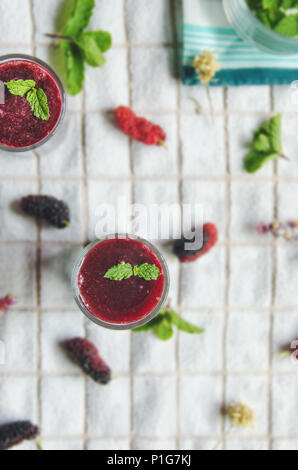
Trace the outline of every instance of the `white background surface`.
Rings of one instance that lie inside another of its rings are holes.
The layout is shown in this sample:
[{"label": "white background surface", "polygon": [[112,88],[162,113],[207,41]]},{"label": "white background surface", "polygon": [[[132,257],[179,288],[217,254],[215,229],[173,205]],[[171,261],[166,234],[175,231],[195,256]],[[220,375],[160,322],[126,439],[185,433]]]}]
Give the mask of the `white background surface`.
[{"label": "white background surface", "polygon": [[[277,215],[284,219],[297,217],[298,168],[297,149],[297,106],[291,103],[288,87],[219,89],[212,92],[216,116],[212,123],[204,88],[185,88],[173,76],[173,45],[171,30],[174,0],[98,0],[91,28],[109,30],[113,35],[114,47],[107,55],[107,64],[101,69],[87,69],[85,92],[68,102],[68,113],[60,137],[34,152],[24,155],[0,153],[0,238],[0,295],[10,292],[18,297],[18,304],[1,322],[0,338],[6,342],[7,363],[0,367],[0,423],[29,418],[41,425],[44,448],[49,449],[211,449],[220,441],[226,449],[298,449],[298,369],[289,360],[277,361],[279,349],[294,340],[298,329],[297,247],[258,236],[254,228],[259,221],[269,222]],[[73,254],[81,243],[94,236],[95,208],[100,202],[113,202],[119,193],[136,202],[199,202],[208,206],[207,218],[219,225],[220,241],[215,249],[196,263],[182,266],[165,250],[172,277],[171,300],[187,319],[207,329],[205,335],[196,338],[183,333],[164,344],[150,334],[137,334],[106,331],[84,320],[73,301],[66,269]],[[42,34],[55,31],[54,21],[60,0],[0,0],[1,33],[0,53],[21,52],[31,53],[57,66],[57,51]],[[245,142],[250,140],[252,130],[265,118],[275,111],[285,111],[284,142],[291,162],[270,163],[253,177],[241,170]],[[15,212],[10,205],[21,196],[40,191],[62,198],[71,205],[72,229],[62,231],[36,228],[34,222]],[[132,143],[112,126],[109,112],[120,104],[130,104],[139,113],[161,124],[168,134],[169,152]],[[58,343],[71,337],[86,335],[98,346],[100,352],[112,368],[115,378],[106,388],[86,379],[61,351]],[[256,410],[256,427],[253,431],[234,430],[224,433],[228,426],[219,411],[231,401],[243,400]],[[196,116],[190,96],[197,98],[204,108],[204,115]],[[18,448],[35,448],[31,442]]]}]

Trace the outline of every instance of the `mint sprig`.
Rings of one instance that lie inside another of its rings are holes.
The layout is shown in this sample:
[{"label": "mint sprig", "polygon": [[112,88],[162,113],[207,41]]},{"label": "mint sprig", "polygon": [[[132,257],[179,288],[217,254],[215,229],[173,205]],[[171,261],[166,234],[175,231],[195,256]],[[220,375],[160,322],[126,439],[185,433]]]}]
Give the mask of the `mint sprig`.
[{"label": "mint sprig", "polygon": [[160,340],[167,341],[173,337],[174,331],[173,326],[175,326],[181,331],[191,334],[201,334],[206,331],[190,323],[185,320],[178,314],[174,310],[168,309],[162,309],[156,317],[146,324],[140,327],[133,330],[135,332],[143,332],[152,331]]},{"label": "mint sprig", "polygon": [[244,167],[248,173],[254,173],[260,169],[266,162],[272,159],[280,157],[287,158],[283,153],[282,136],[282,118],[280,113],[261,125],[254,133],[253,141],[250,146],[251,148],[249,152],[244,159]]},{"label": "mint sprig", "polygon": [[66,22],[62,29],[62,34],[70,36],[74,36],[78,34],[85,29],[88,25],[92,16],[93,10],[95,6],[95,0],[70,0],[67,6],[68,10],[66,13]]},{"label": "mint sprig", "polygon": [[152,264],[145,263],[134,267],[128,263],[121,263],[111,268],[106,272],[104,278],[116,281],[120,281],[126,279],[128,279],[134,275],[139,277],[147,281],[157,280],[160,275],[160,271],[158,267]]},{"label": "mint sprig", "polygon": [[16,96],[22,97],[26,95],[26,98],[29,103],[35,117],[44,120],[49,120],[50,114],[48,104],[47,97],[43,89],[39,88],[36,88],[36,82],[33,80],[13,80],[5,83],[10,93]]},{"label": "mint sprig", "polygon": [[65,22],[60,34],[47,34],[46,36],[58,39],[63,56],[65,74],[67,89],[72,96],[82,92],[85,75],[85,63],[93,67],[98,67],[103,66],[106,60],[103,54],[111,48],[112,42],[111,33],[99,30],[95,31],[84,31],[87,27],[92,16],[95,4],[95,0],[71,0],[68,9]]}]

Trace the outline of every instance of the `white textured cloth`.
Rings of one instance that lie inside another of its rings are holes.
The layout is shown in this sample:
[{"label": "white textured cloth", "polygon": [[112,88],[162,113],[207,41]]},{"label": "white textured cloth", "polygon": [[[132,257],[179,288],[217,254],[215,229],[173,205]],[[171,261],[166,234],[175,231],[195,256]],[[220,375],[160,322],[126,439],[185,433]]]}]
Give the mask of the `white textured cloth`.
[{"label": "white textured cloth", "polygon": [[[216,118],[211,119],[205,89],[189,89],[173,78],[171,62],[173,54],[170,19],[174,2],[170,0],[97,0],[91,27],[112,31],[114,46],[103,69],[87,69],[85,94],[68,100],[68,110],[61,136],[35,152],[19,155],[0,152],[0,296],[12,292],[19,301],[1,322],[0,338],[6,345],[6,364],[0,366],[0,424],[12,420],[29,419],[41,425],[44,449],[211,449],[217,446],[228,449],[298,449],[296,412],[298,403],[298,368],[288,360],[278,361],[278,351],[296,337],[298,329],[297,246],[277,241],[276,249],[270,237],[260,238],[254,227],[259,221],[271,222],[277,208],[282,219],[297,217],[298,166],[297,151],[297,110],[287,87],[226,89],[211,90]],[[88,237],[94,237],[95,209],[99,202],[113,202],[118,192],[138,202],[197,202],[207,206],[207,217],[219,226],[220,240],[215,249],[198,262],[183,266],[164,248],[171,275],[171,300],[174,308],[180,302],[184,317],[207,330],[203,336],[178,335],[164,344],[149,333],[137,334],[107,331],[85,320],[73,301],[69,280],[69,266],[80,244]],[[0,0],[1,36],[0,50],[2,54],[14,51],[32,53],[55,65],[56,50],[42,34],[55,31],[54,22],[60,0]],[[242,159],[252,132],[272,111],[285,111],[284,132],[285,151],[292,162],[278,162],[278,170],[270,163],[253,177],[243,173]],[[64,231],[41,229],[41,264],[35,224],[14,210],[14,201],[23,195],[38,191],[39,181],[41,191],[65,199],[71,206],[72,228]],[[168,135],[168,152],[133,142],[131,150],[127,137],[115,130],[106,112],[121,104],[131,104],[137,112],[163,125]],[[65,339],[86,334],[97,345],[101,354],[113,370],[114,380],[106,388],[85,380],[79,369],[66,358],[58,344]],[[220,412],[223,406],[241,399],[256,411],[256,427],[253,431],[234,429],[223,434],[226,425]],[[199,116],[194,112],[193,96],[200,102],[204,113]],[[35,443],[26,443],[18,448],[33,449]]]}]

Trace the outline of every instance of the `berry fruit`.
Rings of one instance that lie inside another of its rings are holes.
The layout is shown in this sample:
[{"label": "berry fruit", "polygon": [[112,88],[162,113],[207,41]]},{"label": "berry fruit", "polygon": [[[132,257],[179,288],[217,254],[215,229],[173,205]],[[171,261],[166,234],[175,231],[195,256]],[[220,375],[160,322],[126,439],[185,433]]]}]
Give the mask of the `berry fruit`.
[{"label": "berry fruit", "polygon": [[39,428],[28,421],[20,421],[0,426],[0,450],[6,450],[26,440],[31,440],[37,438],[39,434]]},{"label": "berry fruit", "polygon": [[70,225],[70,214],[69,207],[62,201],[50,196],[46,196],[38,195],[36,196],[30,195],[21,199],[21,209],[28,215],[34,217],[39,220],[44,220],[55,227],[60,229],[64,229]]},{"label": "berry fruit", "polygon": [[116,123],[120,130],[127,135],[133,139],[141,142],[147,145],[165,146],[166,134],[160,126],[156,125],[141,117],[137,117],[135,113],[129,108],[124,106],[120,106],[114,111]]},{"label": "berry fruit", "polygon": [[106,364],[100,357],[97,348],[88,339],[78,338],[74,338],[69,340],[64,343],[64,346],[70,357],[73,361],[79,365],[84,372],[92,378],[95,382],[103,384],[107,384],[111,379],[111,373],[110,369]]},{"label": "berry fruit", "polygon": [[180,240],[175,241],[173,250],[175,255],[179,258],[182,263],[195,261],[196,260],[210,251],[217,242],[218,238],[218,233],[217,229],[215,225],[211,223],[206,223],[203,227],[203,244],[201,248],[197,250],[185,250],[185,243],[191,243],[191,241],[184,238]]}]

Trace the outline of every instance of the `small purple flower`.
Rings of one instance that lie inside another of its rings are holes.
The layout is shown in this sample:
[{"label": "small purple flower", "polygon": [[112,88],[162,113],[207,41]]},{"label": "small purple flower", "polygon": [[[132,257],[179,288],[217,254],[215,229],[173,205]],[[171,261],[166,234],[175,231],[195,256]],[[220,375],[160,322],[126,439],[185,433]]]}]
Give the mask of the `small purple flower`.
[{"label": "small purple flower", "polygon": [[269,231],[276,238],[282,238],[289,242],[296,242],[298,239],[298,220],[294,220],[289,222],[283,223],[277,220],[274,221],[274,222],[268,225],[261,223],[257,226],[257,230],[259,234],[267,234]]},{"label": "small purple flower", "polygon": [[257,230],[259,234],[266,234],[269,232],[269,228],[268,225],[263,224],[265,223],[261,223],[257,225]]},{"label": "small purple flower", "polygon": [[292,221],[289,223],[289,225],[290,227],[294,229],[298,229],[298,221],[296,220]]},{"label": "small purple flower", "polygon": [[0,312],[3,311],[1,312],[7,313],[8,310],[10,306],[14,305],[16,303],[14,297],[11,295],[7,295],[4,297],[0,298]]}]

